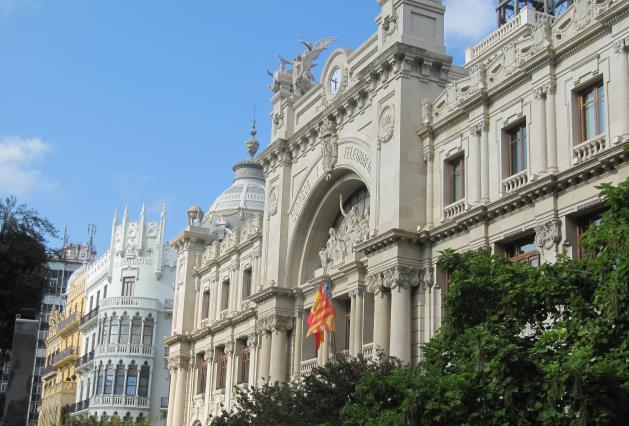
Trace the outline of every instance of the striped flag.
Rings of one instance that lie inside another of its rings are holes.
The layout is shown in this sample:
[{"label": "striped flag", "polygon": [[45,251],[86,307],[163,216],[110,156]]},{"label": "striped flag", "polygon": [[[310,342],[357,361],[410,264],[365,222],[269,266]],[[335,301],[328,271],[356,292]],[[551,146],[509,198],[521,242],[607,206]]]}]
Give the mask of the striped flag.
[{"label": "striped flag", "polygon": [[336,315],[334,307],[331,301],[331,288],[329,281],[326,279],[325,286],[323,281],[320,283],[319,288],[314,297],[314,303],[310,311],[307,321],[309,328],[307,333],[307,337],[312,334],[315,338],[316,349],[318,351],[321,344],[324,340],[324,331],[335,332],[334,319]]}]

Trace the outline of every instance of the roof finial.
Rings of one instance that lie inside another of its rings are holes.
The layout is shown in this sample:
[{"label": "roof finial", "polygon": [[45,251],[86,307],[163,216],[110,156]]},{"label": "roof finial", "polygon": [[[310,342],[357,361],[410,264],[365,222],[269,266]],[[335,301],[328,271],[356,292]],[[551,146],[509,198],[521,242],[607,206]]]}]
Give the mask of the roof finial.
[{"label": "roof finial", "polygon": [[247,151],[251,159],[254,157],[259,147],[259,144],[256,138],[257,133],[256,124],[255,111],[256,113],[256,105],[254,101],[253,112],[252,126],[250,132],[251,139],[250,139],[245,143]]}]

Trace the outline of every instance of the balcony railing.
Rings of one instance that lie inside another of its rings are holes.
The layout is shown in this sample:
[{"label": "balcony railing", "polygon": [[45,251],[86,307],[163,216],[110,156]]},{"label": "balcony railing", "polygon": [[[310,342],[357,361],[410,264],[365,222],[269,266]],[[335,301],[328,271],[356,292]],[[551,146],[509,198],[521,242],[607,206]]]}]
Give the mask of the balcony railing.
[{"label": "balcony railing", "polygon": [[74,323],[78,321],[79,317],[77,312],[75,311],[65,316],[62,320],[57,323],[57,333],[60,333],[68,327]]},{"label": "balcony railing", "polygon": [[98,310],[99,310],[98,306],[93,309],[87,314],[82,317],[80,321],[80,325],[83,325],[98,315]]},{"label": "balcony railing", "polygon": [[164,304],[165,310],[173,310],[174,306],[174,300],[172,299],[165,299]]},{"label": "balcony railing", "polygon": [[72,407],[71,411],[74,413],[80,411],[88,409],[90,405],[90,402],[88,398],[84,400],[73,404]]},{"label": "balcony railing", "polygon": [[54,365],[62,362],[72,357],[74,361],[74,356],[78,356],[79,352],[78,348],[70,346],[64,349],[58,353],[55,353],[52,358],[52,364]]},{"label": "balcony railing", "polygon": [[362,354],[363,352],[364,357],[369,358],[373,356],[373,343],[371,343],[363,345]]},{"label": "balcony railing", "polygon": [[129,354],[144,355],[151,356],[153,347],[151,345],[129,344],[102,344],[97,349],[98,355],[119,354]]},{"label": "balcony railing", "polygon": [[513,192],[517,190],[523,186],[528,182],[527,170],[523,170],[511,176],[510,176],[502,181],[503,189],[504,193],[507,194]]},{"label": "balcony railing", "polygon": [[160,408],[163,409],[168,409],[168,397],[161,397],[160,400]]},{"label": "balcony railing", "polygon": [[443,212],[444,220],[448,220],[453,218],[463,213],[466,208],[466,204],[465,199],[461,199],[444,207]]},{"label": "balcony railing", "polygon": [[47,365],[49,366],[44,367],[42,371],[42,377],[45,376],[54,371],[54,369],[52,365]]},{"label": "balcony railing", "polygon": [[120,307],[137,307],[153,309],[159,309],[159,304],[158,300],[152,298],[132,297],[109,297],[101,301],[101,308]]},{"label": "balcony railing", "polygon": [[573,148],[573,163],[576,164],[588,160],[601,152],[605,149],[606,145],[606,138],[604,134],[584,142],[577,145]]},{"label": "balcony railing", "polygon": [[132,396],[116,395],[103,395],[93,397],[92,405],[93,407],[100,406],[132,407],[149,407],[149,398],[145,397]]},{"label": "balcony railing", "polygon": [[300,365],[300,374],[305,374],[312,370],[313,368],[317,366],[317,358],[313,358],[313,359],[306,360],[301,362]]},{"label": "balcony railing", "polygon": [[93,360],[94,358],[95,351],[93,349],[92,351],[82,356],[75,361],[75,367],[79,367]]}]

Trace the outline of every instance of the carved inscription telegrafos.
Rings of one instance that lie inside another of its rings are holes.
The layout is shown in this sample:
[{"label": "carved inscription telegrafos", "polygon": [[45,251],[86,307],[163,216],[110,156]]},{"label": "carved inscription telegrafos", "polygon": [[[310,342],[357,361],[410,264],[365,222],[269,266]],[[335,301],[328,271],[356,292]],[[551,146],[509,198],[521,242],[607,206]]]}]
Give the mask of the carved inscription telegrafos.
[{"label": "carved inscription telegrafos", "polygon": [[368,154],[363,151],[357,147],[353,146],[346,146],[343,151],[343,158],[349,160],[356,162],[366,170],[369,175],[371,172],[371,159]]}]

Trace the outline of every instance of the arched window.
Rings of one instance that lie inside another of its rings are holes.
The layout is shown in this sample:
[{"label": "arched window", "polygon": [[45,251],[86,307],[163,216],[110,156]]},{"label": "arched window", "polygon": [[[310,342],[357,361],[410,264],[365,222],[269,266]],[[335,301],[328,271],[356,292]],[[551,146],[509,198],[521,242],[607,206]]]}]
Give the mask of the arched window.
[{"label": "arched window", "polygon": [[142,321],[141,317],[138,312],[133,318],[131,325],[131,338],[130,340],[131,344],[140,344],[141,342],[141,335]]},{"label": "arched window", "polygon": [[[348,215],[354,207],[360,216],[364,216],[369,210],[370,196],[369,192],[365,186],[357,190],[346,200],[344,200],[343,209]],[[339,232],[351,224],[345,223],[346,219],[340,211],[335,220],[333,227]]]},{"label": "arched window", "polygon": [[102,322],[101,339],[101,344],[108,343],[109,341],[109,319],[105,316]]},{"label": "arched window", "polygon": [[109,361],[106,367],[105,375],[104,394],[111,394],[113,389],[114,370],[114,366],[111,363],[111,361]]},{"label": "arched window", "polygon": [[114,314],[111,321],[110,328],[110,334],[109,343],[118,343],[119,325],[119,321],[117,317],[116,317],[114,312]]},{"label": "arched window", "polygon": [[125,344],[127,344],[129,341],[130,325],[130,321],[126,313],[125,313],[121,319],[120,328],[120,333],[119,342]]},{"label": "arched window", "polygon": [[145,319],[144,323],[143,340],[143,344],[146,345],[152,345],[153,329],[154,325],[154,321],[150,313],[149,316]]},{"label": "arched window", "polygon": [[124,416],[122,420],[125,422],[131,422],[133,419],[130,412],[127,412],[125,416]]},{"label": "arched window", "polygon": [[120,395],[124,394],[125,374],[125,367],[121,359],[116,367],[115,373],[114,392],[115,395]]},{"label": "arched window", "polygon": [[138,368],[134,361],[132,361],[128,369],[127,378],[126,391],[126,395],[131,396],[135,396],[137,392]]},{"label": "arched window", "polygon": [[144,397],[148,397],[148,388],[149,384],[150,368],[147,361],[143,365],[140,370],[138,392],[138,396]]},{"label": "arched window", "polygon": [[97,378],[97,380],[95,394],[99,395],[102,394],[103,389],[102,388],[104,380],[105,372],[101,363],[98,367]]}]

